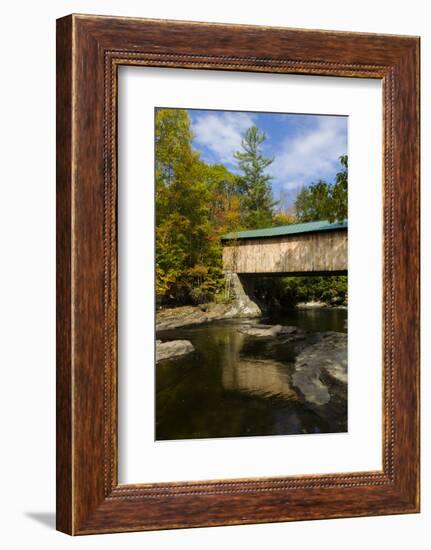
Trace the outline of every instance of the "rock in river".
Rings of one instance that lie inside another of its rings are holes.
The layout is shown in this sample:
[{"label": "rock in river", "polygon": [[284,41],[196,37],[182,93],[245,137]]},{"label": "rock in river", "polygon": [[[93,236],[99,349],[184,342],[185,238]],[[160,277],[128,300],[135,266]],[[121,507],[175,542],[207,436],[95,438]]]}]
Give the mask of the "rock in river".
[{"label": "rock in river", "polygon": [[328,387],[321,379],[321,375],[325,372],[341,384],[347,384],[347,334],[343,333],[327,332],[319,334],[318,342],[306,347],[296,358],[295,365],[295,371],[292,377],[293,385],[299,389],[304,396],[306,400],[317,405],[323,405],[329,402],[331,397]]},{"label": "rock in river", "polygon": [[177,357],[193,352],[194,348],[191,342],[187,340],[176,340],[164,342],[157,340],[156,343],[156,362],[175,357]]},{"label": "rock in river", "polygon": [[294,306],[298,309],[320,309],[328,307],[326,306],[328,305],[324,302],[318,301],[311,301],[307,302],[302,302],[299,303]]},{"label": "rock in river", "polygon": [[248,325],[245,325],[238,327],[238,331],[249,336],[260,338],[274,338],[278,336],[294,334],[298,332],[297,327],[290,326],[257,324],[252,326]]}]

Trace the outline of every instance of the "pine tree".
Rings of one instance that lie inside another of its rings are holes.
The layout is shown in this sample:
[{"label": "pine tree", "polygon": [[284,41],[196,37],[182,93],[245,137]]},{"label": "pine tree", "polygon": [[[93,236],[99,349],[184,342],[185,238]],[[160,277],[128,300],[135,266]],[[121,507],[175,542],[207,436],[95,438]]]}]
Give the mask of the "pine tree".
[{"label": "pine tree", "polygon": [[241,203],[242,211],[242,224],[247,228],[255,228],[268,227],[272,225],[273,207],[277,203],[273,201],[271,188],[269,184],[271,176],[265,173],[265,169],[273,162],[273,159],[266,158],[262,155],[261,146],[267,136],[255,126],[251,126],[246,132],[241,142],[241,150],[235,153],[234,156],[238,163],[238,167],[241,173],[239,180],[239,186],[242,199]]}]

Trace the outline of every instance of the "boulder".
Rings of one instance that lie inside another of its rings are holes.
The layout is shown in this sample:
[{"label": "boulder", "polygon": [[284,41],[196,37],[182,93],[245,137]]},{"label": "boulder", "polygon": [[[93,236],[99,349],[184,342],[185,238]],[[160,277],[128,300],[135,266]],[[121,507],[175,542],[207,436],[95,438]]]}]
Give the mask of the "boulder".
[{"label": "boulder", "polygon": [[296,304],[296,308],[299,309],[319,309],[327,307],[327,305],[325,302],[315,301],[312,301],[308,302],[303,302]]},{"label": "boulder", "polygon": [[168,359],[185,355],[194,351],[194,348],[191,342],[187,340],[176,340],[164,342],[157,340],[156,343],[156,362]]},{"label": "boulder", "polygon": [[282,336],[294,334],[298,331],[297,327],[292,326],[272,325],[256,324],[258,325],[242,325],[238,327],[238,331],[242,333],[253,337],[262,338],[275,338],[278,336]]},{"label": "boulder", "polygon": [[228,310],[225,315],[225,318],[256,318],[261,316],[262,312],[258,305],[254,302],[247,296],[242,296],[235,299],[231,304]]},{"label": "boulder", "polygon": [[306,400],[317,405],[323,405],[329,402],[331,397],[328,387],[323,383],[321,375],[325,372],[341,384],[347,384],[347,334],[343,333],[328,332],[319,334],[317,342],[303,349],[296,358],[295,365],[295,371],[292,377],[293,386],[299,389]]}]

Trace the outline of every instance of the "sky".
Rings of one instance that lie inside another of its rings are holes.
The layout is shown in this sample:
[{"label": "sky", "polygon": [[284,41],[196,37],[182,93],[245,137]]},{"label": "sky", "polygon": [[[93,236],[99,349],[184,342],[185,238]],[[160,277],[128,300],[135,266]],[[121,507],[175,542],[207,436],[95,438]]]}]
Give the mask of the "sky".
[{"label": "sky", "polygon": [[273,163],[265,171],[272,176],[271,183],[274,199],[281,200],[280,207],[288,207],[293,203],[298,192],[302,187],[320,179],[333,183],[335,175],[340,170],[339,156],[347,153],[347,117],[341,116],[242,112],[234,111],[188,110],[191,119],[193,135],[193,147],[200,152],[202,159],[208,163],[223,164],[231,171],[237,172],[237,166],[233,154],[240,149],[242,136],[250,126],[255,125],[266,134],[266,141],[261,145],[264,156],[274,159]]}]

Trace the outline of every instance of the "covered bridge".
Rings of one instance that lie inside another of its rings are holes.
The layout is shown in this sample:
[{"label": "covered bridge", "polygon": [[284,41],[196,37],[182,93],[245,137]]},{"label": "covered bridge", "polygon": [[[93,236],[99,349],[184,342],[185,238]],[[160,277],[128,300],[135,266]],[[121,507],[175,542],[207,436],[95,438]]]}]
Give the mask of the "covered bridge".
[{"label": "covered bridge", "polygon": [[222,237],[223,246],[223,267],[225,273],[235,273],[239,275],[277,275],[346,274],[348,269],[347,262],[348,251],[347,244],[347,221],[331,223],[327,221],[316,221],[307,223],[295,224],[269,228],[235,232],[227,234]]}]

